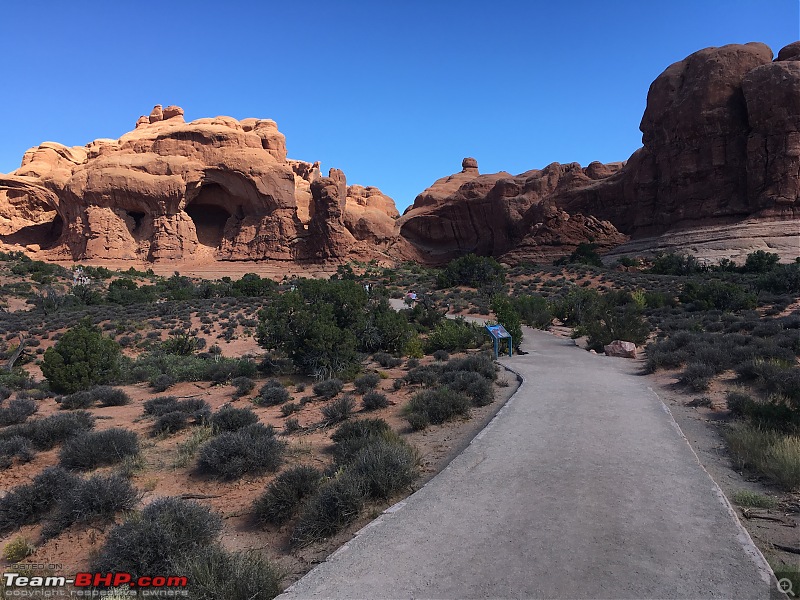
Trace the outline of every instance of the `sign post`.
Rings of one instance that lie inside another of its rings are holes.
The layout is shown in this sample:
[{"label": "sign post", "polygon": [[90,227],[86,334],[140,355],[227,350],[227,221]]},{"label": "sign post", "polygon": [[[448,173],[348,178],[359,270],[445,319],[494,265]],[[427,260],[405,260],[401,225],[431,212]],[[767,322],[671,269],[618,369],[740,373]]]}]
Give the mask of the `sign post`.
[{"label": "sign post", "polygon": [[494,356],[496,360],[499,356],[500,350],[500,341],[507,341],[508,356],[513,356],[513,343],[511,335],[508,333],[502,325],[497,324],[495,325],[486,325],[486,329],[489,333],[493,340],[494,350]]}]

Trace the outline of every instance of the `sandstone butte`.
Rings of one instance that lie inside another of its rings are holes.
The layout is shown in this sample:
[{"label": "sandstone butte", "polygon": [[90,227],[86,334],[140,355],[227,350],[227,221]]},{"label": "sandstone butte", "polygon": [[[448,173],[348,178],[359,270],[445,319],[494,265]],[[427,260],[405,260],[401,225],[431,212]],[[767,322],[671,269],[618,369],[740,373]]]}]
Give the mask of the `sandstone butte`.
[{"label": "sandstone butte", "polygon": [[710,257],[737,257],[755,249],[769,249],[789,260],[800,254],[800,41],[783,48],[775,59],[766,44],[754,43],[703,49],[668,67],[651,85],[641,125],[643,146],[626,161],[608,164],[553,164],[517,175],[506,173],[480,174],[476,159],[464,158],[461,171],[433,183],[400,217],[393,200],[374,187],[348,186],[343,172],[332,168],[324,178],[317,164],[287,158],[285,139],[272,120],[217,117],[185,122],[181,108],[157,106],[120,140],[101,139],[79,148],[47,142],[24,153],[20,169],[0,177],[0,243],[6,249],[25,249],[39,258],[82,260],[264,260],[310,262],[357,260],[441,262],[470,251],[511,261],[550,258],[569,253],[581,242],[591,241],[607,252],[704,249]]}]

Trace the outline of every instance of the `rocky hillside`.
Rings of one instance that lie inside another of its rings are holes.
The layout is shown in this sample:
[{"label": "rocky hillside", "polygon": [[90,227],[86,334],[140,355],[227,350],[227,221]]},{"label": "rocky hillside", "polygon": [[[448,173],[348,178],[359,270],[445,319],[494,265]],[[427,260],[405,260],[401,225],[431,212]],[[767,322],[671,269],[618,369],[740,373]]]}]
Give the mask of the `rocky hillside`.
[{"label": "rocky hillside", "polygon": [[377,258],[414,256],[414,251],[398,234],[397,211],[393,201],[374,187],[348,186],[343,172],[332,169],[327,178],[320,175],[319,164],[287,159],[285,141],[274,121],[221,117],[185,122],[182,108],[158,106],[137,121],[135,129],[117,140],[101,139],[79,148],[48,142],[26,152],[19,170],[0,178],[0,241],[54,257],[77,259],[180,259],[321,261],[326,259]]},{"label": "rocky hillside", "polygon": [[323,261],[357,259],[442,261],[470,252],[514,260],[550,258],[571,252],[581,242],[592,241],[602,250],[631,248],[640,253],[652,248],[700,251],[711,243],[713,257],[734,257],[758,249],[776,249],[790,259],[800,253],[800,41],[783,48],[774,61],[772,51],[760,42],[703,49],[668,67],[651,85],[641,126],[643,145],[625,163],[554,164],[517,175],[507,173],[479,174],[477,160],[465,158],[460,172],[440,179],[419,195],[401,218],[392,200],[373,187],[348,186],[343,172],[333,169],[323,178],[318,164],[287,159],[285,141],[274,121],[221,117],[185,122],[181,108],[158,106],[118,140],[101,139],[73,149],[49,142],[27,151],[18,170],[0,178],[0,244],[25,248],[42,256],[78,259]]},{"label": "rocky hillside", "polygon": [[[661,247],[674,232],[709,229],[709,236],[719,239],[719,226],[752,222],[764,230],[764,222],[771,222],[768,235],[750,240],[751,249],[772,247],[784,238],[784,246],[800,255],[797,233],[800,208],[800,41],[781,49],[776,60],[767,45],[756,43],[704,49],[667,68],[651,85],[641,126],[644,146],[623,163],[579,165],[557,163],[514,176],[504,172],[479,176],[475,159],[465,159],[462,172],[439,180],[422,193],[401,219],[401,234],[432,257],[471,252],[527,258],[566,253],[582,241],[593,240],[602,248],[609,248],[625,240],[657,239]],[[704,243],[702,237],[693,239],[692,248]],[[736,239],[726,241],[734,251]]]}]

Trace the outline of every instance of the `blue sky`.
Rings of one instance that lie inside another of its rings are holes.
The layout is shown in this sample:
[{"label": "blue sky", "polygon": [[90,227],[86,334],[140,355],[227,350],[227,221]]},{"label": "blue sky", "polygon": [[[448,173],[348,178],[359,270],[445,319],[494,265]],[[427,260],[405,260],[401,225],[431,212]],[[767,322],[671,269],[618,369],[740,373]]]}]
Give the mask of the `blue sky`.
[{"label": "blue sky", "polygon": [[98,137],[116,137],[133,128],[138,115],[148,114],[154,104],[183,106],[188,120],[219,115],[273,118],[287,138],[288,156],[342,169],[352,184],[375,185],[394,198],[401,212],[433,180],[459,170],[463,156],[475,156],[482,172],[508,171],[518,173],[554,162],[624,161],[641,144],[640,123],[650,82],[669,65],[700,48],[762,40],[776,51],[800,37],[798,0],[581,1],[457,2],[418,1],[324,2],[216,2],[172,0],[158,3],[115,1],[46,2],[31,0],[4,5],[0,48],[3,88],[0,94],[0,173],[16,169],[25,150],[46,140],[81,146]]}]

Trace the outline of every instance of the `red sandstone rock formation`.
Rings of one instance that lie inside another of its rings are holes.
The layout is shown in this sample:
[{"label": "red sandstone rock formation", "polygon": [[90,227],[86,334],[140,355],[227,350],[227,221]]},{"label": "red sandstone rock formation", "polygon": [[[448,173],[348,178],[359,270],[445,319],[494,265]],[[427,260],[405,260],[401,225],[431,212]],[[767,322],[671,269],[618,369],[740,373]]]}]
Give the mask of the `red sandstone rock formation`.
[{"label": "red sandstone rock formation", "polygon": [[651,85],[641,127],[644,145],[624,164],[554,165],[514,176],[503,173],[479,176],[474,159],[465,159],[463,172],[442,179],[420,194],[401,220],[401,233],[435,260],[470,251],[516,258],[568,253],[581,241],[593,240],[606,249],[630,237],[636,239],[695,228],[738,223],[746,219],[796,220],[800,215],[800,41],[781,50],[775,62],[767,45],[755,43],[704,49],[667,68]]},{"label": "red sandstone rock formation", "polygon": [[71,148],[48,142],[26,152],[19,170],[0,178],[0,240],[6,243],[35,244],[55,255],[79,259],[103,258],[124,259],[312,260],[357,258],[385,258],[382,252],[398,241],[395,203],[375,188],[347,187],[342,173],[333,170],[330,178],[321,178],[318,164],[287,160],[285,139],[272,120],[216,118],[185,123],[181,107],[156,105],[150,115],[138,118],[135,129],[116,140],[97,140],[84,147]]}]

